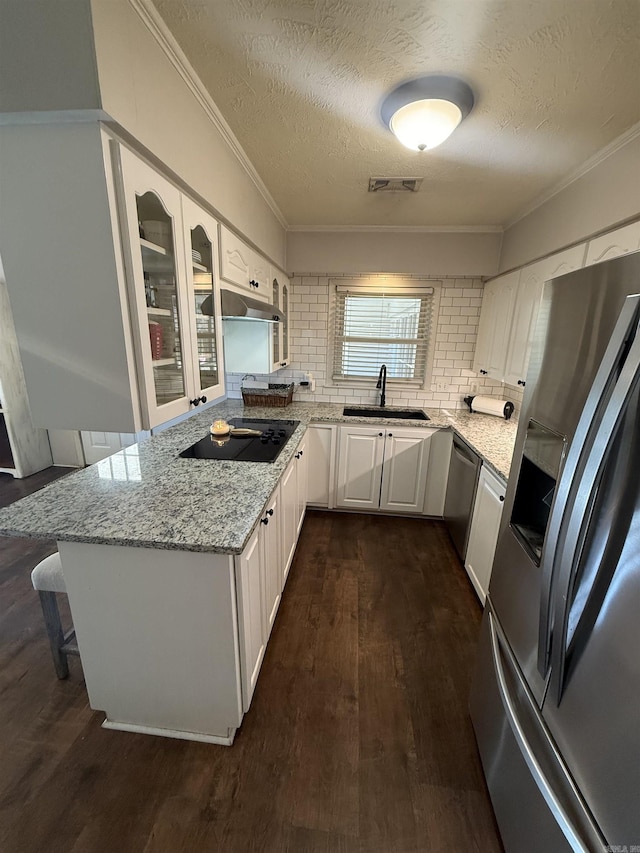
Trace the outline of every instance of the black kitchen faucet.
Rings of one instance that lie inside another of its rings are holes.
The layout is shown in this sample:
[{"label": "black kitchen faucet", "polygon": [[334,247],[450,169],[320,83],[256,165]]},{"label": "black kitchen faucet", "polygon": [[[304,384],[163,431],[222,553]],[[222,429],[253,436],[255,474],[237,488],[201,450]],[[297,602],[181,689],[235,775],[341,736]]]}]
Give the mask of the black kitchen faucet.
[{"label": "black kitchen faucet", "polygon": [[380,400],[380,406],[383,407],[385,406],[385,397],[386,383],[387,371],[386,364],[382,364],[380,370],[376,388],[381,389]]}]

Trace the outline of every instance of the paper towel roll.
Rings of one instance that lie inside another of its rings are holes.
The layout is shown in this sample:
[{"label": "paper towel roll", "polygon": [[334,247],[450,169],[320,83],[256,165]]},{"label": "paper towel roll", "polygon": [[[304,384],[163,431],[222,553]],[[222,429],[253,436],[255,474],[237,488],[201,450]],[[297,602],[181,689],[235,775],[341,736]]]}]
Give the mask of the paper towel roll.
[{"label": "paper towel roll", "polygon": [[493,415],[508,419],[513,411],[513,403],[507,400],[478,395],[473,397],[471,404],[471,409],[475,412]]}]

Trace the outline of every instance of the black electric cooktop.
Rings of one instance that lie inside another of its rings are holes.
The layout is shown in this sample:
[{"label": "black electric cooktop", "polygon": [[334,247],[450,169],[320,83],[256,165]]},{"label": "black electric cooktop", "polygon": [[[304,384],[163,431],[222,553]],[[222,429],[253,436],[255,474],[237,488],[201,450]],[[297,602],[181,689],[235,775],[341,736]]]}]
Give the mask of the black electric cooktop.
[{"label": "black electric cooktop", "polygon": [[263,462],[274,462],[299,424],[298,420],[278,420],[250,418],[232,418],[227,421],[233,427],[260,431],[260,436],[251,436],[233,435],[233,430],[229,436],[216,436],[209,434],[180,453],[180,457],[191,459],[210,459],[234,461]]}]

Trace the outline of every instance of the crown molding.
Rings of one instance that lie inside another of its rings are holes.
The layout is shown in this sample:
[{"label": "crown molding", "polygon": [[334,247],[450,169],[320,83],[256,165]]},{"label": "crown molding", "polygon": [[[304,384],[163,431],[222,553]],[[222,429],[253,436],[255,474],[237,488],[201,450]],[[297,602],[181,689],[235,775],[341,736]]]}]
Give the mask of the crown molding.
[{"label": "crown molding", "polygon": [[566,176],[558,183],[540,195],[529,205],[522,210],[515,216],[505,222],[504,229],[508,229],[523,219],[606,160],[620,149],[640,135],[640,122],[638,122]]},{"label": "crown molding", "polygon": [[471,226],[407,226],[397,225],[337,226],[289,226],[288,233],[301,232],[314,232],[337,233],[343,232],[352,233],[356,232],[369,233],[474,233],[497,233],[502,234],[504,230],[501,225]]},{"label": "crown molding", "polygon": [[189,61],[153,4],[150,0],[129,0],[130,4],[173,66],[223,138],[284,229],[288,229],[288,225],[281,211],[233,132]]}]

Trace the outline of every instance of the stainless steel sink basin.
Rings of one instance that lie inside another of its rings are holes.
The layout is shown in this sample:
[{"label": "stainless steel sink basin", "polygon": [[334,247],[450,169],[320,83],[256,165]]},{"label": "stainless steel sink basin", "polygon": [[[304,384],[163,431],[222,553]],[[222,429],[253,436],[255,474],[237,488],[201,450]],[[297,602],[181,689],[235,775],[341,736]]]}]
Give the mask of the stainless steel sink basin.
[{"label": "stainless steel sink basin", "polygon": [[425,412],[419,409],[389,409],[385,407],[345,407],[343,410],[343,416],[354,416],[359,417],[410,420],[419,420],[428,421],[429,419]]}]

